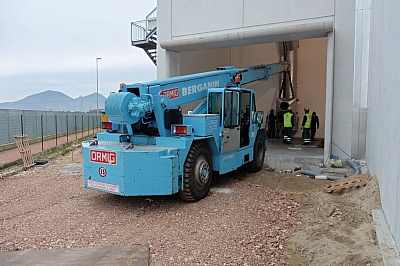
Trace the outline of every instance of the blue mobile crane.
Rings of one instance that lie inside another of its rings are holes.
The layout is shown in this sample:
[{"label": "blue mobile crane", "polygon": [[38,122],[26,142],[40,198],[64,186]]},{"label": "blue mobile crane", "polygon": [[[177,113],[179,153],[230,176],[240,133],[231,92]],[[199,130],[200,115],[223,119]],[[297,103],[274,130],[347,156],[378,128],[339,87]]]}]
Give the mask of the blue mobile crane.
[{"label": "blue mobile crane", "polygon": [[[268,142],[263,125],[264,112],[257,111],[254,91],[240,86],[258,80],[267,80],[270,75],[285,71],[287,65],[285,61],[279,63],[238,69],[232,66],[218,68],[214,71],[128,85],[122,83],[119,91],[110,94],[106,101],[105,114],[109,121],[102,123],[107,130],[97,134],[97,139],[83,142],[83,180],[86,188],[124,196],[163,195],[178,194],[184,201],[198,201],[207,195],[211,184],[213,172],[224,174],[235,170],[242,166],[251,172],[258,172],[262,167]],[[199,105],[192,111],[182,115],[182,105],[198,101]]]}]

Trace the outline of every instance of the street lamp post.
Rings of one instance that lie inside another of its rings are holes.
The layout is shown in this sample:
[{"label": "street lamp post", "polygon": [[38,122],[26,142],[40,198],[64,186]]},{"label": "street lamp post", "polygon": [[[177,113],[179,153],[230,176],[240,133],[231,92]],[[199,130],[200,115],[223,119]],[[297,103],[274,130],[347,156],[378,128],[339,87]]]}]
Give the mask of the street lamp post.
[{"label": "street lamp post", "polygon": [[99,99],[98,84],[98,60],[100,60],[103,58],[96,58],[96,80],[97,78],[96,87],[97,105],[96,112],[97,116],[98,114],[98,110],[99,108],[98,103],[99,105],[99,101],[98,97]]}]

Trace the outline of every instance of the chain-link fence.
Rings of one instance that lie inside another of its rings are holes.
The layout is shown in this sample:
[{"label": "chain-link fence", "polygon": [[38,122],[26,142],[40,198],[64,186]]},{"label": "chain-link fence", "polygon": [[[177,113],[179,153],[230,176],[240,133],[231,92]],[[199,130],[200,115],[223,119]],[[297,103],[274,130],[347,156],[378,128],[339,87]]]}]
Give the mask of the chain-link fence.
[{"label": "chain-link fence", "polygon": [[63,112],[43,111],[21,110],[0,110],[0,145],[5,144],[14,143],[15,141],[14,135],[27,135],[29,139],[43,139],[55,139],[57,144],[57,138],[62,136],[67,138],[67,141],[86,136],[96,132],[101,124],[101,118],[100,114],[85,113],[77,112]]}]

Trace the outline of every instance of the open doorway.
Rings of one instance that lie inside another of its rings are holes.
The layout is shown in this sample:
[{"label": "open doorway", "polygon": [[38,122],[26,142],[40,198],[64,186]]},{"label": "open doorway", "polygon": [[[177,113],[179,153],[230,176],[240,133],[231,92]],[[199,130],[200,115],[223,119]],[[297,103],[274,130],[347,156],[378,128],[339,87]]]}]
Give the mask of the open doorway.
[{"label": "open doorway", "polygon": [[[295,126],[297,130],[293,137],[298,139],[299,144],[302,142],[300,129],[305,107],[310,108],[310,114],[315,111],[319,118],[319,127],[316,132],[315,138],[321,140],[325,138],[325,120],[332,120],[330,109],[332,108],[332,103],[327,105],[327,60],[328,40],[327,36],[322,38],[306,39],[291,41],[293,47],[291,73],[294,96],[296,99],[296,122]],[[212,70],[218,67],[231,65],[238,68],[264,64],[270,64],[282,60],[280,52],[279,43],[263,43],[257,44],[220,48],[215,48],[185,52],[180,52],[178,58],[180,74],[190,74]],[[245,85],[246,88],[254,89],[256,97],[256,101],[257,109],[268,115],[271,109],[277,110],[277,98],[278,100],[282,76],[278,75],[273,75],[266,81],[258,81]],[[198,104],[193,102],[192,106],[186,107],[187,110],[192,110]],[[272,148],[273,142],[271,141],[269,147]],[[323,150],[320,154],[324,154]]]}]

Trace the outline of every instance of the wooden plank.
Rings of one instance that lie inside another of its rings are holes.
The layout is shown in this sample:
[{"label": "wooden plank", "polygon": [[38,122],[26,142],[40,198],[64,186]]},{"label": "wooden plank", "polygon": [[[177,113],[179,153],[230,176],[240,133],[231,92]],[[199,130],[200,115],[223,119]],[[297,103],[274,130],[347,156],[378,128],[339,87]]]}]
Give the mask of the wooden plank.
[{"label": "wooden plank", "polygon": [[322,191],[329,193],[336,191],[338,191],[354,187],[358,188],[367,184],[367,179],[369,175],[369,173],[364,173],[362,174],[361,174],[346,178],[338,180],[333,181],[327,184],[324,190]]},{"label": "wooden plank", "polygon": [[31,150],[29,145],[29,141],[27,139],[27,135],[16,135],[15,138],[17,146],[20,152],[24,167],[25,170],[35,165],[35,164],[32,157]]}]

